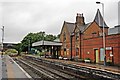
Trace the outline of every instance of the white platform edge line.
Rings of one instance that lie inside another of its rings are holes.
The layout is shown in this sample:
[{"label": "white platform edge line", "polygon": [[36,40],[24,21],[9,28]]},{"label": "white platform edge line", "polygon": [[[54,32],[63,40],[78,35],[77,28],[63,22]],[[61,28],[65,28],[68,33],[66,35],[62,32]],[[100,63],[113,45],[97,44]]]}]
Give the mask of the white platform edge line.
[{"label": "white platform edge line", "polygon": [[33,78],[21,67],[9,56],[8,56],[20,69],[28,78]]}]

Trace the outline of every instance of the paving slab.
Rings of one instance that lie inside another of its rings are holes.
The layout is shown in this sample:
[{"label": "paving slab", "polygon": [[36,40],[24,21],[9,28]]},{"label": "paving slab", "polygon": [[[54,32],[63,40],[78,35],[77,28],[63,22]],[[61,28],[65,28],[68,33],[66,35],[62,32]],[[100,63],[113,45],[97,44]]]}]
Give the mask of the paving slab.
[{"label": "paving slab", "polygon": [[15,79],[26,80],[32,78],[28,73],[15,62],[10,56],[6,55],[1,56],[0,54],[0,80],[6,80],[7,78],[7,80],[11,79]]},{"label": "paving slab", "polygon": [[2,62],[2,79],[6,79],[7,77],[7,69],[6,64],[6,60],[4,55],[1,56]]},{"label": "paving slab", "polygon": [[17,64],[10,56],[6,56],[6,58],[7,70],[8,78],[31,78],[31,76]]}]

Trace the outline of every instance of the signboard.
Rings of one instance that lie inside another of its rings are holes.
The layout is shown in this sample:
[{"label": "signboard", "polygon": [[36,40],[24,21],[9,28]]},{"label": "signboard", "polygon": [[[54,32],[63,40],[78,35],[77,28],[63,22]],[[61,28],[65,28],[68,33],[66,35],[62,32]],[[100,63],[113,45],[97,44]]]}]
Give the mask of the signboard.
[{"label": "signboard", "polygon": [[112,50],[112,47],[106,47],[106,50]]},{"label": "signboard", "polygon": [[104,48],[101,48],[100,51],[100,61],[104,61],[105,52]]}]

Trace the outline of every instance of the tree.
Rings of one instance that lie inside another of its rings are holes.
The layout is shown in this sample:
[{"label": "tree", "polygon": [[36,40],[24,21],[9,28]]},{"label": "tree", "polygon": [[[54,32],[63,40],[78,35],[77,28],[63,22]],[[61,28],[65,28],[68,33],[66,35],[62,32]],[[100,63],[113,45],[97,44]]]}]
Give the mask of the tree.
[{"label": "tree", "polygon": [[60,38],[60,34],[59,35],[58,33],[57,38]]},{"label": "tree", "polygon": [[19,56],[22,50],[22,46],[21,45],[23,44],[19,43],[13,47],[18,51],[18,54]]},{"label": "tree", "polygon": [[22,51],[28,51],[32,45],[32,43],[43,40],[52,41],[54,41],[57,37],[55,35],[49,34],[45,34],[45,32],[39,32],[37,33],[29,33],[25,36],[21,42],[21,45]]},{"label": "tree", "polygon": [[56,36],[49,34],[50,35],[46,35],[45,40],[50,41],[54,41],[56,38]]}]

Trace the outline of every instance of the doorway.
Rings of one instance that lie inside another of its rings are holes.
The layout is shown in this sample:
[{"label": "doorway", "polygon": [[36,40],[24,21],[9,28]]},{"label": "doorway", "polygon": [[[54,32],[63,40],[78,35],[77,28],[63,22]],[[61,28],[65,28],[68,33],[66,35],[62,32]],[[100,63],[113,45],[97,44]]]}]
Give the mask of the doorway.
[{"label": "doorway", "polygon": [[98,49],[94,49],[94,52],[95,56],[94,54],[95,58],[95,63],[99,63],[99,54]]}]

